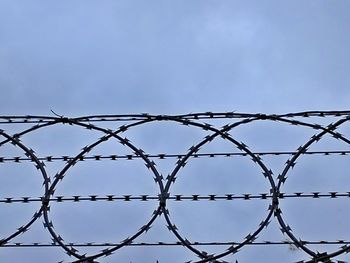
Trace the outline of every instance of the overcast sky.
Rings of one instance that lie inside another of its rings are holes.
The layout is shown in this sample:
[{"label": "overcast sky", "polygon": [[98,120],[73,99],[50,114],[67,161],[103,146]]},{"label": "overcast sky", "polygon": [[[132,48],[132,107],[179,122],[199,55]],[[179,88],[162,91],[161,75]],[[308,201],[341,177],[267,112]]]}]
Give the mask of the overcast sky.
[{"label": "overcast sky", "polygon": [[343,109],[348,107],[350,76],[347,69],[350,53],[349,1],[144,1],[48,1],[11,1],[1,0],[0,5],[0,61],[2,94],[0,107],[3,113],[49,113],[50,108],[67,115],[93,113],[138,112],[159,112],[174,113],[194,111],[223,110],[278,112],[312,109]]},{"label": "overcast sky", "polygon": [[[201,111],[225,111],[279,113],[313,110],[349,110],[350,92],[349,62],[350,58],[350,2],[346,0],[284,1],[209,1],[205,0],[153,1],[32,1],[0,0],[0,115],[30,114],[51,115],[50,109],[64,116],[77,116],[93,114],[151,113],[158,114],[179,114]],[[167,126],[151,124],[143,129],[137,128],[129,134],[137,144],[151,152],[183,152],[205,135],[202,131],[183,130],[174,124]],[[45,136],[30,135],[26,142],[41,155],[62,155],[71,150],[71,154],[76,154],[80,148],[97,139],[99,134],[86,133],[83,141],[80,129],[75,127],[70,129],[49,129]],[[256,126],[236,134],[242,141],[247,140],[259,150],[270,150],[274,147],[280,150],[293,150],[306,141],[311,132],[295,133],[295,141],[280,137],[286,130],[282,124],[271,133],[262,133],[275,143],[261,143],[266,137],[256,135]],[[37,260],[47,257],[45,262],[55,262],[64,258],[61,251],[53,253],[45,249]],[[154,183],[143,189],[134,189],[121,179],[124,188],[139,194],[146,194],[153,191]],[[15,256],[14,250],[7,249],[2,255],[9,262],[21,262],[20,256]],[[62,194],[74,194],[74,179],[61,187]],[[243,254],[241,263],[251,263],[255,255],[266,255],[255,249],[256,253]],[[305,254],[289,255],[287,250],[280,250],[279,255],[286,253],[288,260],[305,259]],[[32,233],[33,240],[37,237],[50,240],[46,233],[39,234],[40,225]],[[121,259],[131,258],[137,262],[144,262],[132,250]],[[137,211],[146,219],[155,207],[147,207]],[[86,240],[83,229],[77,230],[72,226],[62,231],[76,231],[82,240]],[[313,170],[311,161],[302,167],[306,172],[322,170],[321,166]],[[55,145],[46,145],[60,133],[62,142]],[[223,165],[219,161],[212,166],[219,165],[222,172],[229,170],[232,164]],[[152,263],[157,252],[150,250],[145,257]],[[177,192],[187,191],[185,181],[177,186]],[[188,173],[198,171],[205,163],[192,166]],[[266,185],[246,190],[267,192]],[[97,191],[107,188],[86,189],[94,184],[87,184],[83,191]],[[182,247],[179,251],[169,252],[174,258],[184,252]],[[191,259],[192,253],[181,254],[181,260]],[[115,149],[109,146],[99,151],[114,153]],[[91,164],[79,171],[85,172],[96,167]],[[212,182],[208,181],[201,191],[208,191]],[[34,181],[31,194],[41,195],[40,188],[35,192]],[[1,188],[5,193],[1,197],[16,193]],[[180,213],[189,213],[192,207],[188,206],[186,211],[179,209]],[[331,144],[333,150],[345,145]],[[164,171],[173,167],[172,163],[163,167]],[[66,213],[62,210],[56,214],[58,218]],[[103,239],[108,233],[104,235],[90,237]],[[261,206],[263,218],[266,203]],[[57,172],[61,166],[49,168]],[[141,221],[134,221],[136,230]],[[290,191],[299,186],[296,181]],[[240,169],[244,170],[245,164],[239,164]],[[135,208],[129,215],[135,217]],[[266,254],[274,258],[273,251]],[[139,169],[145,173],[141,162]],[[284,166],[276,164],[277,170]],[[203,237],[198,229],[198,238]],[[307,182],[320,180],[315,178]],[[165,225],[161,221],[159,228]]]}]

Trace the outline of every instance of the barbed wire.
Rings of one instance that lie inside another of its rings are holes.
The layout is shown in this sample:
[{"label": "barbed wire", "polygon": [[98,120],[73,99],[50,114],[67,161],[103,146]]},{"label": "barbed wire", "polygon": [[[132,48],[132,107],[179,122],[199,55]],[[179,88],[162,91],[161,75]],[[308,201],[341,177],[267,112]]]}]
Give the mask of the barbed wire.
[{"label": "barbed wire", "polygon": [[[210,112],[175,115],[130,114],[118,115],[95,115],[71,118],[55,114],[55,116],[0,116],[0,125],[23,124],[30,124],[30,127],[11,135],[0,129],[0,135],[3,139],[0,143],[0,147],[9,143],[20,149],[24,153],[19,156],[0,156],[0,163],[12,162],[14,163],[31,162],[42,176],[44,188],[44,194],[39,197],[4,197],[0,199],[0,203],[7,204],[36,202],[41,204],[40,208],[27,223],[23,225],[10,235],[2,238],[0,242],[0,248],[7,247],[60,247],[70,256],[74,258],[73,262],[93,262],[97,259],[111,255],[123,247],[132,246],[182,246],[193,252],[195,256],[201,259],[197,263],[212,262],[225,262],[224,257],[238,253],[245,245],[292,245],[305,252],[312,259],[301,261],[306,263],[323,262],[332,262],[333,258],[350,252],[350,242],[343,240],[331,241],[327,240],[313,241],[303,240],[295,235],[283,216],[280,204],[280,199],[299,198],[326,198],[333,199],[350,197],[350,192],[308,192],[286,193],[280,191],[287,180],[288,173],[296,164],[297,159],[302,155],[347,156],[350,152],[346,150],[309,151],[309,147],[321,140],[326,134],[331,136],[348,146],[350,142],[348,138],[336,130],[350,120],[350,111],[306,111],[297,113],[277,114],[255,114],[231,112]],[[138,230],[120,243],[68,243],[58,234],[50,217],[50,203],[55,202],[69,202],[91,201],[156,201],[158,205],[147,222]],[[202,242],[190,241],[183,236],[176,225],[172,221],[167,203],[171,201],[222,201],[242,200],[268,200],[269,204],[266,216],[255,230],[251,232],[239,242]],[[86,195],[60,196],[54,195],[56,188],[65,177],[70,168],[82,161],[88,160],[101,161],[119,159],[132,160],[136,159],[142,160],[153,175],[153,178],[159,189],[159,195]],[[211,194],[171,195],[170,191],[180,172],[192,158],[234,157],[241,156],[249,157],[254,165],[258,166],[262,175],[270,185],[269,193],[221,194]],[[135,146],[124,134],[129,130],[147,123],[166,121],[200,129],[209,134],[195,145],[191,146],[185,154],[176,154],[164,153],[150,154]],[[245,143],[237,141],[230,133],[233,129],[259,121],[272,121],[300,127],[310,128],[317,132],[294,151],[265,151],[259,152],[251,151]],[[58,125],[68,125],[75,126],[104,134],[98,140],[86,146],[75,156],[41,156],[22,142],[21,138],[27,134]],[[173,235],[177,238],[178,242],[164,242],[144,243],[136,242],[137,238],[148,231],[159,216],[163,216],[167,227]],[[40,218],[44,219],[44,228],[48,231],[54,243],[10,243],[14,238],[28,231],[32,224]],[[133,154],[113,155],[88,155],[94,148],[110,139],[114,139],[131,150]],[[288,237],[288,241],[256,241],[260,233],[269,226],[271,220],[275,220],[279,225],[282,233]],[[217,138],[222,138],[239,152],[215,152],[199,153],[202,147],[212,142]],[[279,175],[275,176],[272,171],[262,160],[261,156],[278,156],[280,155],[289,156],[282,171]],[[153,158],[159,159],[176,158],[177,161],[174,168],[165,179],[157,169]],[[64,161],[66,165],[55,175],[48,174],[46,164],[55,161]],[[197,248],[199,246],[228,246],[225,251],[214,254],[210,254]],[[342,245],[338,250],[318,252],[308,245]],[[91,246],[108,247],[90,255],[78,251],[75,247],[88,247]],[[303,120],[312,117],[332,118],[332,122],[327,126]],[[209,119],[232,119],[234,123],[228,123],[221,127],[217,127],[213,124],[202,122]],[[111,129],[94,125],[95,122],[122,122],[117,128]]]},{"label": "barbed wire", "polygon": [[[106,122],[110,121],[114,122],[119,121],[135,121],[149,119],[157,119],[165,117],[170,116],[170,115],[154,115],[146,113],[141,114],[128,114],[106,115],[94,115],[72,118],[70,118],[82,122]],[[173,119],[174,118],[193,120],[213,119],[217,118],[222,119],[250,118],[258,116],[264,117],[268,114],[257,113],[259,114],[244,113],[240,113],[233,111],[231,112],[209,112],[195,113],[179,115],[171,115]],[[4,124],[8,123],[12,124],[35,123],[46,123],[57,119],[62,117],[56,114],[55,113],[56,117],[48,116],[25,115],[19,116],[0,116],[0,120],[3,119],[0,122],[0,124]],[[302,112],[291,113],[281,114],[272,114],[267,116],[273,117],[283,117],[290,118],[301,117],[305,118],[312,117],[326,117],[332,116],[337,117],[350,115],[350,111],[306,111]]]},{"label": "barbed wire", "polygon": [[[19,242],[17,243],[8,243],[2,246],[5,247],[12,247],[16,248],[21,247],[59,247],[60,245],[54,242],[50,243],[23,243]],[[131,247],[164,246],[184,246],[181,242],[144,242],[140,243],[130,243],[125,246]],[[303,244],[308,245],[339,245],[350,244],[350,241],[343,240],[329,241],[324,240],[314,241],[300,240]],[[258,242],[256,241],[246,244],[249,246],[255,246],[286,245],[294,245],[293,241],[284,240],[280,241],[262,241]],[[119,243],[66,243],[65,246],[84,247],[106,247],[122,245]],[[237,245],[242,244],[238,242],[191,242],[190,244],[193,246],[220,246]]]},{"label": "barbed wire", "polygon": [[[166,197],[166,200],[173,201],[213,201],[224,200],[228,201],[233,200],[254,200],[252,199],[264,200],[269,199],[273,197],[270,193],[266,193],[256,194],[244,193],[246,194],[229,194],[221,195],[213,194],[203,195],[199,194],[185,195],[178,194]],[[92,195],[82,196],[77,195],[71,196],[54,196],[47,201],[54,202],[64,202],[71,201],[75,202],[86,201],[133,201],[137,200],[142,201],[161,201],[161,196],[141,195],[107,195],[103,196],[95,194],[90,194]],[[331,192],[325,193],[319,192],[303,193],[305,192],[289,193],[279,193],[278,197],[279,199],[298,198],[314,198],[312,199],[321,198],[338,198],[345,197],[350,198],[350,191],[345,193],[335,192]],[[0,199],[0,203],[21,203],[42,202],[44,199],[44,197],[6,197]]]},{"label": "barbed wire", "polygon": [[[103,155],[85,156],[81,156],[80,161],[93,160],[93,161],[125,159],[129,160],[140,159],[141,157],[137,155],[133,154],[128,154],[126,155]],[[191,156],[191,158],[200,158],[207,157],[211,158],[218,157],[226,157],[247,156],[247,153],[233,152],[221,152],[217,153],[196,153]],[[346,150],[338,150],[336,151],[307,151],[302,153],[302,155],[349,155],[350,151]],[[267,152],[253,152],[254,155],[259,156],[266,156],[273,155],[271,156],[293,155],[297,153],[296,151],[271,151]],[[47,156],[43,157],[37,157],[38,160],[43,161],[51,162],[58,161],[63,161],[67,162],[75,158],[73,156]],[[167,154],[160,153],[156,154],[145,154],[146,158],[151,158],[164,159],[173,158],[180,159],[186,156],[183,154]],[[33,159],[24,156],[8,157],[0,157],[0,162],[12,162],[33,161]]]}]

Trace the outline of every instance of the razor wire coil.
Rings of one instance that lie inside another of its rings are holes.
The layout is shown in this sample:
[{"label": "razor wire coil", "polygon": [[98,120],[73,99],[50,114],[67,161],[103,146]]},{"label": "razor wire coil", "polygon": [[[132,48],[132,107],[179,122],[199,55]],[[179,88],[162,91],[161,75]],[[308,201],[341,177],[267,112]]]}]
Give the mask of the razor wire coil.
[{"label": "razor wire coil", "polygon": [[[327,134],[349,145],[349,139],[338,131],[339,127],[350,120],[350,111],[310,111],[305,112],[282,114],[254,114],[230,112],[217,113],[213,112],[195,113],[180,115],[161,115],[141,114],[119,115],[101,115],[70,118],[62,116],[0,116],[0,123],[5,129],[11,125],[19,125],[28,124],[33,126],[11,135],[0,128],[0,147],[9,143],[19,148],[23,151],[23,156],[0,156],[0,163],[19,163],[28,162],[33,163],[42,177],[44,188],[44,193],[41,197],[24,196],[0,198],[0,203],[6,204],[38,202],[42,205],[29,221],[20,227],[10,235],[5,237],[0,237],[0,247],[60,247],[70,256],[74,258],[73,262],[94,262],[100,258],[111,255],[124,247],[131,246],[184,246],[200,259],[195,262],[225,262],[224,257],[238,253],[244,246],[255,245],[293,245],[302,250],[311,258],[301,261],[306,263],[319,262],[333,262],[333,258],[350,252],[350,241],[342,240],[321,240],[317,241],[303,240],[295,236],[290,226],[285,222],[280,205],[280,200],[290,198],[326,198],[333,199],[350,197],[350,192],[307,192],[285,193],[281,191],[287,180],[288,173],[295,165],[298,158],[303,155],[347,156],[350,152],[346,150],[308,151],[309,147],[322,139]],[[158,205],[149,220],[135,233],[119,243],[67,243],[56,231],[50,218],[50,203],[55,202],[69,202],[89,201],[95,202],[100,201],[156,201]],[[217,201],[254,200],[269,200],[270,204],[265,218],[255,230],[247,235],[241,242],[200,242],[190,241],[183,237],[172,220],[167,206],[168,202],[191,201]],[[68,170],[79,162],[90,160],[95,161],[114,161],[119,159],[132,160],[136,159],[142,160],[148,169],[153,173],[154,179],[159,188],[159,195],[104,195],[93,194],[86,196],[59,196],[55,195],[56,188],[66,175]],[[170,190],[176,179],[180,170],[184,168],[191,158],[237,157],[235,156],[248,156],[259,168],[271,187],[269,193],[242,193],[175,195],[170,195]],[[122,134],[128,130],[147,123],[168,121],[200,129],[209,132],[203,140],[189,148],[188,152],[176,154],[166,153],[149,154],[136,146]],[[306,127],[315,130],[315,134],[296,150],[292,151],[263,151],[259,152],[251,151],[245,143],[238,141],[231,135],[230,131],[246,124],[266,120],[285,123],[289,125]],[[77,156],[42,156],[20,140],[22,136],[41,129],[57,125],[71,125],[105,134],[93,143],[84,147]],[[178,241],[173,243],[165,242],[144,243],[136,241],[138,237],[147,232],[159,216],[163,216],[169,229]],[[53,243],[12,243],[16,237],[27,232],[31,225],[40,218],[44,221],[43,225],[52,237]],[[131,150],[134,154],[124,155],[88,155],[96,146],[113,138]],[[270,225],[271,220],[275,220],[279,225],[283,234],[289,237],[289,241],[256,241],[259,234]],[[221,137],[233,145],[240,152],[215,152],[199,153],[200,148],[217,138]],[[262,157],[267,155],[272,156],[286,155],[288,159],[282,172],[276,177],[268,166],[263,162]],[[158,171],[154,159],[170,159],[177,159],[174,169],[166,178]],[[323,244],[342,245],[338,250],[322,252],[314,251],[307,245],[312,244]],[[46,163],[60,161],[65,162],[65,166],[56,175],[49,175],[46,170]],[[197,246],[227,246],[226,251],[216,254],[210,254],[197,248]],[[303,120],[311,117],[337,118],[327,126]],[[76,247],[107,247],[94,254],[88,255],[79,252]],[[210,119],[220,119],[227,120],[227,124],[220,127],[202,121]],[[109,129],[96,125],[103,122],[123,123],[113,129]]]}]

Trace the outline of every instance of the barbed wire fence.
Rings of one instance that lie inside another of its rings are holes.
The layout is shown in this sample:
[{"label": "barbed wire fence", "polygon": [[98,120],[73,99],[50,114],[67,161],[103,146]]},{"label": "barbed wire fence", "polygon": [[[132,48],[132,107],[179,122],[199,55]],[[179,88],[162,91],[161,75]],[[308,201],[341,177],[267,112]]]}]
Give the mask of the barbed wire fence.
[{"label": "barbed wire fence", "polygon": [[[350,155],[350,139],[339,131],[350,121],[350,111],[309,111],[284,114],[255,114],[231,112],[210,112],[179,115],[128,114],[122,115],[101,115],[77,117],[56,116],[0,116],[0,149],[11,146],[20,150],[22,154],[15,156],[2,151],[0,157],[0,167],[7,164],[33,164],[40,175],[44,190],[41,196],[24,196],[20,193],[16,196],[0,196],[0,211],[2,205],[37,203],[41,207],[24,223],[15,229],[7,229],[5,224],[1,226],[7,234],[0,233],[0,249],[11,248],[19,249],[26,248],[33,249],[47,247],[62,249],[69,257],[69,262],[99,262],[111,258],[127,247],[182,247],[194,254],[189,262],[236,262],[236,256],[247,247],[285,245],[303,252],[304,257],[299,263],[328,262],[347,262],[342,259],[350,250],[350,240],[341,239],[333,240],[304,240],[294,233],[293,228],[287,222],[282,211],[281,200],[290,199],[302,200],[309,199],[320,199],[334,200],[350,198],[350,187],[348,192],[334,191],[284,192],[283,188],[288,182],[289,175],[301,156],[322,156],[335,157]],[[51,207],[53,203],[75,202],[88,202],[99,203],[104,201],[109,202],[119,201],[128,203],[153,201],[157,202],[157,206],[153,211],[151,217],[135,232],[120,242],[69,242],[55,229],[51,213]],[[247,201],[264,200],[269,203],[266,215],[256,228],[238,242],[233,234],[230,241],[192,241],[184,236],[178,226],[174,224],[169,206],[169,202],[205,202],[224,201],[233,202],[238,200]],[[72,167],[79,163],[87,161],[105,162],[118,160],[141,160],[150,172],[157,187],[158,194],[96,194],[82,195],[78,192],[70,196],[56,195],[57,188],[65,178]],[[180,177],[179,172],[187,166],[192,159],[221,158],[235,158],[240,156],[251,158],[251,164],[259,168],[264,179],[269,184],[269,190],[264,193],[248,193],[172,194],[172,188]],[[154,123],[169,123],[169,122],[199,130],[206,133],[205,137],[195,143],[184,153],[150,153],[136,145],[127,135],[128,131]],[[254,146],[240,141],[231,133],[243,126],[258,122],[280,123],[311,130],[313,135],[306,139],[293,150],[279,151],[253,151]],[[98,140],[84,146],[77,155],[43,155],[35,149],[35,145],[25,142],[25,136],[35,133],[45,133],[45,129],[59,126],[73,126],[85,129],[102,135]],[[163,218],[167,228],[176,241],[171,242],[160,240],[153,242],[139,242],[140,237],[146,234],[159,218]],[[29,232],[32,225],[40,220],[52,241],[47,243],[38,240],[32,243],[16,242],[17,238]],[[90,154],[96,147],[110,140],[115,140],[121,145],[129,150],[131,154]],[[328,135],[345,145],[343,149],[309,150],[313,145],[323,140]],[[222,139],[232,147],[232,151],[204,152],[200,150],[218,138]],[[272,221],[278,224],[281,235],[278,240],[258,240],[259,236],[269,227]],[[272,158],[284,155],[287,159],[279,174],[275,174],[263,159],[268,156]],[[157,162],[170,159],[175,161],[175,165],[166,177],[159,169]],[[59,161],[65,166],[53,175],[46,166]],[[326,245],[339,246],[336,250],[327,249],[323,251],[316,250],[312,245]],[[211,246],[217,246],[226,248],[216,253],[201,250]],[[79,250],[85,247],[103,248],[90,254]],[[346,181],[341,184],[346,188]],[[8,187],[4,184],[0,189]],[[220,121],[219,128],[216,121]]]}]

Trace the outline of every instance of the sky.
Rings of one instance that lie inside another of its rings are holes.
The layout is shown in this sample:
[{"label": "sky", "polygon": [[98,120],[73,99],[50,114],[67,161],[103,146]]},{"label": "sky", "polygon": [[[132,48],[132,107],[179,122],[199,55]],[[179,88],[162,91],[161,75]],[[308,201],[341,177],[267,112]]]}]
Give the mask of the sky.
[{"label": "sky", "polygon": [[57,3],[50,1],[4,1],[0,2],[0,48],[1,86],[2,92],[0,108],[3,113],[22,114],[32,113],[49,114],[51,109],[67,115],[94,113],[141,112],[184,113],[194,111],[213,111],[234,110],[252,112],[285,112],[299,110],[346,108],[349,98],[348,89],[350,79],[347,69],[349,58],[349,28],[348,1],[139,1],[61,1]]},{"label": "sky", "polygon": [[[218,112],[283,113],[310,110],[347,110],[350,99],[350,76],[348,72],[350,57],[350,2],[345,0],[291,1],[210,1],[206,0],[152,1],[34,1],[0,0],[0,115],[53,115],[52,110],[58,114],[71,117],[98,114],[148,113],[155,114],[178,114],[213,111]],[[78,183],[82,194],[111,193],[116,179],[113,175],[114,165],[132,179],[118,178],[119,194],[159,193],[153,182],[146,179],[140,183],[138,173],[149,174],[141,162],[134,161],[140,165],[125,163],[100,165],[90,162],[71,170],[77,177],[67,177],[60,186],[61,195],[74,195]],[[121,219],[112,213],[105,217],[91,220],[85,224],[66,224],[77,219],[91,216],[91,207],[87,207],[79,214],[74,206],[57,206],[52,215],[69,240],[95,239],[103,242],[106,238],[121,241],[130,228],[118,228],[115,233],[104,227],[108,218],[125,223],[133,217],[131,229],[137,229],[154,208],[151,203],[146,206],[117,207],[126,213]],[[125,133],[135,144],[151,153],[168,152],[183,152],[206,135],[204,131],[183,127],[173,123],[160,122],[140,126]],[[303,144],[314,131],[302,128],[291,128],[285,124],[275,124],[267,121],[239,129],[231,134],[248,143],[255,150],[292,150]],[[75,127],[55,126],[24,136],[23,140],[41,156],[54,155],[77,154],[82,147],[98,139],[100,134]],[[209,175],[217,171],[227,174],[234,165],[240,171],[257,171],[249,160],[236,163],[217,159],[210,164],[199,158],[182,173],[208,174],[198,190],[197,184],[184,181],[174,185],[174,191],[183,192],[258,191],[265,192],[269,190],[263,178],[255,179],[256,184],[250,184],[240,177],[237,189],[225,188],[228,176],[218,185]],[[322,162],[304,157],[307,161],[300,166],[300,173],[314,174],[315,178],[309,178],[306,184],[299,180],[291,181],[287,190],[294,191],[315,182],[319,182],[305,191],[317,190],[330,191],[325,186],[346,191],[346,184],[324,181],[331,167],[346,167],[345,159]],[[174,202],[175,218],[188,234],[199,239],[230,238],[225,229],[221,227],[205,236],[201,227],[195,228],[199,220],[211,229],[213,215],[225,209],[198,207],[202,214],[196,222],[191,205],[179,208]],[[175,248],[166,252],[152,248],[145,252],[129,247],[119,258],[104,259],[100,262],[169,262],[169,257],[178,263],[194,258],[183,248]],[[56,262],[69,259],[60,250],[52,248],[18,253],[13,249],[0,250],[0,256],[8,262],[20,262],[24,255],[34,262]],[[269,252],[258,248],[240,253],[240,263],[249,263],[262,255],[272,262],[289,262],[305,259],[305,255],[288,249]],[[2,180],[12,187],[1,187],[1,198],[23,191],[29,195],[41,195],[40,177],[19,186],[18,180],[4,176]],[[232,230],[242,234],[251,229],[249,225],[242,227],[241,221],[256,225],[250,214],[258,211],[260,218],[265,215],[266,203],[261,202],[247,210],[238,207],[245,217],[232,222]],[[309,227],[314,217],[310,211],[309,218],[299,226],[300,232],[309,231],[313,239],[322,238],[317,235],[323,227],[315,224],[316,230]],[[22,168],[13,164],[0,169],[1,173],[37,173],[28,162]],[[22,240],[30,242],[37,239],[50,240],[46,232],[42,231],[41,222]],[[129,153],[130,149],[109,142],[96,151],[100,153]],[[284,159],[270,158],[265,161],[278,172],[283,168]],[[0,147],[1,155],[24,155],[20,150],[8,146]],[[25,213],[22,207],[6,212],[6,224],[10,224],[14,215]],[[207,150],[233,150],[226,143],[214,142]],[[148,240],[167,239],[170,233],[155,230]],[[290,202],[296,215],[294,225],[307,209]],[[318,148],[345,149],[345,144],[337,144],[330,140]],[[165,174],[174,167],[174,159],[159,165]],[[88,237],[84,234],[97,225],[93,223],[100,222],[99,236],[94,232]],[[26,128],[22,126],[11,127],[1,127],[10,133]],[[47,168],[50,174],[63,168],[61,163]],[[222,225],[233,219],[229,212],[217,225]],[[107,206],[95,206],[102,214],[111,211]],[[101,170],[108,176],[102,181],[95,176]],[[92,180],[81,180],[79,173],[85,173]],[[164,221],[160,221],[154,229],[164,229]],[[345,217],[332,225],[344,226]],[[269,238],[279,231],[277,226],[272,228]],[[327,226],[329,218],[319,214]],[[183,223],[184,219],[193,218],[193,223]],[[28,206],[28,215],[37,208]],[[328,239],[336,238],[329,229]],[[7,233],[7,228],[0,230],[0,236]],[[350,233],[335,228],[335,233]],[[315,176],[324,172],[323,178]]]}]

